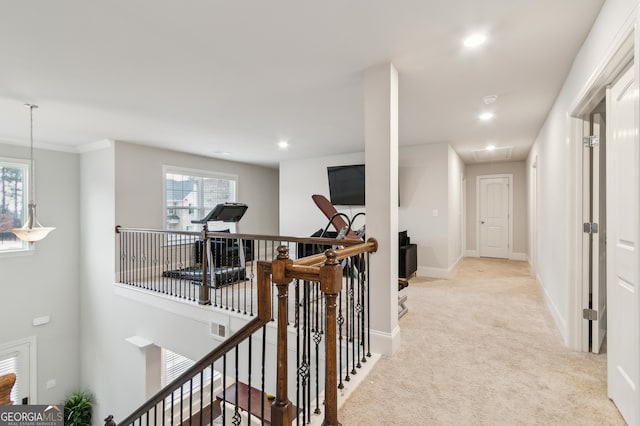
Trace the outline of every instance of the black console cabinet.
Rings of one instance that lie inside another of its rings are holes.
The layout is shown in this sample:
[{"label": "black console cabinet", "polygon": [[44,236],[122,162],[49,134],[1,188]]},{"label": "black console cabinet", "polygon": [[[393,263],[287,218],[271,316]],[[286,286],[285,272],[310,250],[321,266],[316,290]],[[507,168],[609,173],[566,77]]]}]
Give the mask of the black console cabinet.
[{"label": "black console cabinet", "polygon": [[401,231],[399,234],[399,267],[398,274],[400,279],[409,279],[417,272],[417,244],[410,244],[410,239],[407,235],[407,231]]}]

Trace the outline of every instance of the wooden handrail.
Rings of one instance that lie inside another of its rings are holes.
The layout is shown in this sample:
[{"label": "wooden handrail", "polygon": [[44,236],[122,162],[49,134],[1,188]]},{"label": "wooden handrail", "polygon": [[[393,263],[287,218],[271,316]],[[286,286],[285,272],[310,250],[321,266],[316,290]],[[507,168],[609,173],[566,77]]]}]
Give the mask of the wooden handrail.
[{"label": "wooden handrail", "polygon": [[[364,243],[358,240],[357,244],[349,244],[349,247],[335,250],[337,260],[339,261],[366,252],[376,252],[378,248],[378,241],[374,238],[370,238]],[[324,263],[327,257],[326,258],[326,252],[319,254],[305,257],[301,259],[294,261],[294,264],[298,266],[318,266]],[[347,240],[338,240],[342,242]],[[354,240],[348,240],[351,242]]]},{"label": "wooden handrail", "polygon": [[[213,238],[243,239],[248,240],[267,240],[281,242],[285,242],[309,244],[328,245],[351,246],[362,244],[362,241],[319,237],[300,237],[272,235],[240,233],[235,233],[209,231],[205,234],[208,239]],[[201,236],[203,232],[197,231],[180,231],[164,230],[141,228],[127,228],[119,225],[114,228],[116,233],[126,232],[141,233],[172,234],[196,236]]]},{"label": "wooden handrail", "polygon": [[176,388],[180,388],[183,384],[212,364],[268,323],[271,319],[271,284],[269,279],[271,272],[271,263],[267,262],[258,262],[258,281],[257,285],[258,297],[258,310],[257,317],[252,320],[174,380],[154,395],[130,415],[123,420],[117,423],[122,426],[131,424],[154,408],[157,404],[165,398],[171,395]]}]

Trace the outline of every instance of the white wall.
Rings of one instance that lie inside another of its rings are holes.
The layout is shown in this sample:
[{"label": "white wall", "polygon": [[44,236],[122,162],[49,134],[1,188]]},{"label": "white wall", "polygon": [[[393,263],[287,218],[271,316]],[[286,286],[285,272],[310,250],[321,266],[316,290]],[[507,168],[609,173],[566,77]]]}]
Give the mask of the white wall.
[{"label": "white wall", "polygon": [[[400,193],[399,224],[399,230],[407,230],[412,242],[418,245],[418,274],[423,275],[432,275],[444,272],[451,266],[449,262],[449,190],[448,186],[449,178],[449,144],[440,143],[401,147],[399,151],[399,171]],[[437,210],[437,216],[433,215]]]},{"label": "white wall", "polygon": [[210,322],[216,316],[208,310],[203,316],[196,318],[168,312],[159,306],[143,304],[115,293],[114,286],[116,243],[115,225],[158,228],[163,225],[162,192],[162,164],[168,164],[183,167],[237,174],[239,201],[246,201],[250,207],[242,223],[242,232],[277,233],[278,191],[278,170],[200,157],[119,142],[115,142],[110,147],[81,155],[82,264],[81,268],[82,288],[81,316],[82,320],[82,384],[98,396],[95,418],[100,420],[110,413],[122,419],[145,400],[146,353],[125,340],[129,337],[139,336],[193,359],[198,359],[218,345],[218,340],[209,333]]},{"label": "white wall", "polygon": [[[35,250],[30,254],[18,256],[0,255],[0,292],[3,302],[0,311],[0,345],[32,336],[36,336],[37,358],[37,401],[29,402],[43,404],[63,402],[66,396],[80,386],[79,358],[79,331],[80,327],[79,306],[79,227],[79,162],[76,154],[40,150],[36,149],[34,153],[36,172],[35,178],[38,214],[39,221],[46,225],[57,227],[47,238],[35,244]],[[28,147],[0,144],[0,157],[29,159]],[[50,323],[36,327],[32,325],[33,318],[50,315]],[[57,385],[51,389],[46,389],[46,382],[55,378]]]},{"label": "white wall", "polygon": [[[364,164],[366,156],[362,153],[355,153],[280,162],[280,181],[279,185],[280,203],[280,234],[290,236],[308,236],[318,230],[326,227],[328,220],[311,199],[312,194],[320,194],[325,196],[329,199],[329,191],[327,171],[327,167],[358,164]],[[357,213],[366,210],[362,208],[341,208],[337,210],[345,213],[352,218]],[[359,228],[364,222],[360,219],[356,219],[355,228]]]},{"label": "white wall", "polygon": [[120,142],[115,143],[116,214],[116,222],[123,226],[130,227],[163,228],[165,224],[162,206],[162,166],[167,165],[238,175],[237,201],[246,203],[249,207],[240,224],[240,231],[244,233],[254,233],[278,235],[278,170],[269,168],[228,161]]},{"label": "white wall", "polygon": [[477,255],[477,209],[476,178],[483,175],[502,174],[513,174],[513,251],[517,258],[524,258],[528,252],[527,233],[527,208],[526,204],[527,182],[526,164],[523,160],[515,162],[504,162],[473,164],[466,166],[467,185],[466,190],[467,195],[466,200],[467,209],[466,226],[467,231],[466,240],[466,250]]},{"label": "white wall", "polygon": [[[638,5],[638,0],[607,0],[595,22],[592,29],[579,52],[552,108],[543,125],[529,154],[526,170],[528,182],[531,182],[531,164],[537,155],[538,161],[538,208],[537,229],[530,232],[537,232],[537,268],[538,278],[543,288],[547,302],[565,342],[570,338],[568,324],[575,319],[568,317],[570,310],[569,295],[574,285],[571,271],[575,253],[571,243],[573,222],[572,209],[573,190],[572,186],[573,176],[572,172],[573,152],[569,137],[570,132],[568,116],[581,91],[604,57],[608,49],[628,18],[634,13]],[[530,192],[528,206],[532,205]]]},{"label": "white wall", "polygon": [[[398,172],[400,205],[398,209],[399,230],[407,230],[412,242],[418,245],[418,274],[430,276],[446,276],[462,254],[460,215],[462,211],[460,189],[465,167],[459,157],[447,143],[400,147]],[[327,220],[310,198],[313,193],[329,195],[326,167],[335,165],[360,164],[364,162],[364,152],[344,155],[320,157],[280,163],[280,230],[283,235],[307,236],[318,229],[326,226]],[[351,216],[364,209],[341,210]],[[438,217],[433,216],[433,210],[438,210]],[[357,219],[356,228],[362,223]]]}]

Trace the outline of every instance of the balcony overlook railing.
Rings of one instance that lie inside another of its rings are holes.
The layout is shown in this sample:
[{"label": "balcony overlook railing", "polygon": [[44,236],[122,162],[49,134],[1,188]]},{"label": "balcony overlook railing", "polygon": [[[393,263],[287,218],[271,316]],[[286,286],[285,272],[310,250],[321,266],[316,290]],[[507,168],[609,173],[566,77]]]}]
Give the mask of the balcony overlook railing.
[{"label": "balcony overlook railing", "polygon": [[377,251],[377,242],[371,238],[368,242],[319,238],[302,238],[214,232],[176,232],[118,227],[118,283],[195,304],[211,305],[211,309],[230,311],[249,322],[118,424],[181,424],[273,424],[277,425],[308,424],[313,416],[324,415],[324,425],[337,425],[337,393],[370,355],[368,269],[369,253]]}]

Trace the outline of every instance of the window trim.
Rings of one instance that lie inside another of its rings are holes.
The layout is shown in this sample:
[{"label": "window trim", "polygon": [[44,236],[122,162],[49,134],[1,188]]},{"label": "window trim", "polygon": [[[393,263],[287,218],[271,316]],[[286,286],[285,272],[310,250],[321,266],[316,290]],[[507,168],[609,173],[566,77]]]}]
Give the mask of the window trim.
[{"label": "window trim", "polygon": [[[31,160],[23,158],[0,157],[0,163],[8,165],[24,166],[26,172],[23,181],[23,217],[26,219],[28,212],[28,205],[31,194],[30,193],[31,185],[30,187],[31,169],[32,165]],[[35,247],[35,245],[24,242],[22,244],[22,248],[8,249],[0,249],[0,258],[5,257],[12,257],[32,254]],[[35,164],[33,164],[33,168],[35,169]]]},{"label": "window trim", "polygon": [[28,365],[25,367],[28,369],[29,379],[29,405],[38,404],[37,395],[37,350],[36,335],[4,343],[0,343],[0,354],[15,352],[21,353],[23,351],[27,351]]},{"label": "window trim", "polygon": [[167,173],[173,173],[194,176],[199,176],[209,178],[218,179],[235,180],[235,203],[240,198],[239,193],[239,179],[238,175],[229,173],[212,171],[164,164],[162,168],[162,229],[166,229],[167,190],[166,183],[166,177]]}]

